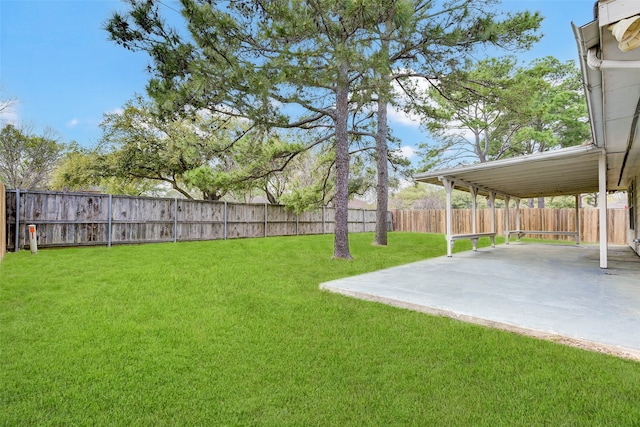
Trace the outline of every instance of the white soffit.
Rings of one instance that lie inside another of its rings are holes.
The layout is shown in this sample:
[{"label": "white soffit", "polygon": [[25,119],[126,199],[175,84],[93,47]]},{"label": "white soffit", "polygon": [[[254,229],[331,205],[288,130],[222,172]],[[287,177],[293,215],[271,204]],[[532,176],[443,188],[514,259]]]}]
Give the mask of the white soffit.
[{"label": "white soffit", "polygon": [[640,13],[640,2],[637,0],[612,0],[610,1],[605,1],[599,2],[598,7],[599,26],[607,26],[621,20]]},{"label": "white soffit", "polygon": [[480,189],[480,193],[494,192],[498,194],[524,199],[529,198],[590,193],[598,191],[598,162],[603,151],[592,144],[541,153],[448,169],[431,171],[415,175],[414,180],[442,186],[442,178],[457,181],[456,188],[467,191],[470,184]]},{"label": "white soffit", "polygon": [[599,59],[611,63],[627,64],[631,61],[640,61],[640,49],[622,53],[618,47],[618,42],[608,29],[607,25],[640,12],[640,0],[613,0],[599,3],[599,19],[581,27],[573,26],[578,48],[593,135],[596,146],[605,147],[607,154],[607,190],[626,190],[640,169],[640,131],[637,124],[638,107],[640,106],[640,69],[611,66],[595,68],[588,66],[587,56],[590,49],[597,54]]}]

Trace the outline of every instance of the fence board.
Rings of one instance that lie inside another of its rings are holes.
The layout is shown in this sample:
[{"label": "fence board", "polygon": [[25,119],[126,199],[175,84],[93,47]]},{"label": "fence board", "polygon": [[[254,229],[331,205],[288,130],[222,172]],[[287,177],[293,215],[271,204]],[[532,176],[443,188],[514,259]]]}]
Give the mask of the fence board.
[{"label": "fence board", "polygon": [[282,206],[274,205],[266,205],[267,211],[267,236],[278,236],[295,235],[299,234],[297,223],[297,217],[295,213],[287,210]]},{"label": "fence board", "polygon": [[[556,231],[576,231],[575,209],[522,208],[520,216],[520,229],[525,230]],[[393,211],[393,229],[398,231],[437,233],[446,234],[445,209],[436,210],[399,210]],[[608,243],[615,245],[628,245],[627,237],[628,223],[628,211],[624,209],[608,209]],[[599,210],[582,208],[580,212],[580,231],[581,241],[591,243],[599,242]],[[453,232],[462,234],[471,232],[471,209],[453,209]],[[491,209],[479,209],[476,216],[477,226],[477,232],[487,232],[491,230]],[[496,209],[496,230],[499,235],[504,235],[505,227],[505,209]],[[527,235],[527,237],[542,239],[574,241],[572,236],[538,235]],[[516,209],[509,209],[510,230],[516,229]]]},{"label": "fence board", "polygon": [[[137,197],[88,193],[69,193],[38,191],[20,191],[19,204],[16,190],[8,190],[2,200],[6,205],[2,212],[6,218],[0,223],[6,226],[6,235],[2,239],[8,250],[15,250],[16,220],[19,224],[17,248],[28,248],[27,224],[37,224],[38,247],[99,245],[178,241],[210,240],[255,237],[333,233],[335,229],[335,209],[328,207],[298,215],[280,206],[260,204],[247,204],[160,198]],[[349,228],[350,232],[375,231],[375,211],[349,210]]]},{"label": "fence board", "polygon": [[[110,241],[115,244],[169,241],[209,240],[224,239],[226,218],[226,238],[235,238],[333,233],[335,229],[335,209],[330,207],[297,215],[281,206],[200,201],[121,196],[112,196],[111,215],[109,219],[109,196],[101,194],[20,191],[20,213],[16,212],[16,190],[7,190],[4,197],[0,197],[0,203],[4,203],[4,209],[0,209],[5,233],[0,242],[8,251],[15,248],[16,219],[19,214],[19,247],[28,247],[27,224],[37,224],[39,247],[60,246],[104,245]],[[554,231],[575,231],[575,211],[571,209],[552,209],[522,208],[520,228]],[[390,229],[401,231],[445,233],[445,210],[418,210],[413,211],[395,211],[390,219]],[[628,210],[611,208],[608,212],[608,235],[610,244],[627,244]],[[598,209],[580,209],[580,228],[581,242],[598,242]],[[375,212],[351,208],[348,215],[350,232],[375,231]],[[454,233],[471,233],[471,210],[454,210]],[[477,210],[477,232],[491,230],[491,210]],[[504,209],[496,209],[496,229],[499,235],[504,235]],[[571,236],[557,236],[541,235],[536,238],[572,240]],[[511,230],[515,228],[515,209],[510,209]],[[112,233],[108,236],[110,220]]]},{"label": "fence board", "polygon": [[298,222],[299,234],[303,235],[314,234],[323,234],[323,211],[321,210],[312,211],[304,212],[299,215]]},{"label": "fence board", "polygon": [[265,234],[264,223],[265,211],[265,205],[248,205],[233,203],[227,203],[227,238],[263,237]]},{"label": "fence board", "polygon": [[7,211],[6,200],[6,189],[3,183],[0,181],[0,263],[3,258],[6,251],[8,234],[7,231],[7,226],[6,215]]},{"label": "fence board", "polygon": [[7,250],[11,249],[15,247],[16,235],[15,237],[16,227],[16,220],[17,216],[16,207],[17,192],[6,191],[6,196],[5,200],[6,208],[5,221],[7,234],[6,239]]},{"label": "fence board", "polygon": [[180,199],[177,199],[173,202],[178,204],[173,208],[177,210],[176,225],[176,232],[175,241],[181,241],[210,240],[225,239],[224,229],[225,212],[226,206],[224,202],[210,202]]},{"label": "fence board", "polygon": [[112,196],[111,208],[112,215],[111,242],[115,244],[174,241],[174,223],[175,201],[170,199],[161,199],[141,197],[121,196]]}]

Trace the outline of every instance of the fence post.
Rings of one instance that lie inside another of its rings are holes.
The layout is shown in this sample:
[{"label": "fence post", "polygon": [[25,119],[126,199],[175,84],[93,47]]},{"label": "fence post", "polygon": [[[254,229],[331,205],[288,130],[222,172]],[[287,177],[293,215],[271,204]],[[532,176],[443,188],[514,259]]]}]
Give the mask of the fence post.
[{"label": "fence post", "polygon": [[296,236],[300,235],[299,234],[299,214],[296,214]]},{"label": "fence post", "polygon": [[366,211],[363,207],[362,211],[363,225],[363,233],[366,232]]},{"label": "fence post", "polygon": [[19,237],[20,207],[20,190],[16,188],[16,210],[15,214],[16,222],[15,226],[14,247],[14,252],[18,252],[19,250]]},{"label": "fence post", "polygon": [[489,203],[491,207],[491,215],[490,222],[491,230],[492,234],[497,232],[496,227],[496,210],[495,205],[496,197],[496,193],[492,192],[491,192],[488,197]]},{"label": "fence post", "polygon": [[107,246],[111,248],[112,232],[112,218],[113,214],[112,209],[112,201],[113,199],[111,194],[109,194],[108,201],[108,227]]},{"label": "fence post", "polygon": [[228,202],[224,201],[223,218],[223,237],[225,241],[227,238],[227,203]]},{"label": "fence post", "polygon": [[177,242],[177,225],[178,205],[178,201],[177,197],[175,198],[174,199],[174,243]]},{"label": "fence post", "polygon": [[576,193],[575,198],[575,223],[576,235],[575,237],[576,245],[580,245],[580,195]]},{"label": "fence post", "polygon": [[326,234],[325,214],[325,211],[326,207],[324,206],[322,206],[322,233],[323,235]]},{"label": "fence post", "polygon": [[504,221],[505,225],[505,242],[508,246],[510,243],[510,237],[509,233],[510,229],[510,214],[509,210],[510,200],[510,196],[505,196],[505,217]]},{"label": "fence post", "polygon": [[264,205],[265,210],[264,217],[264,236],[265,238],[268,237],[268,205],[266,202]]}]

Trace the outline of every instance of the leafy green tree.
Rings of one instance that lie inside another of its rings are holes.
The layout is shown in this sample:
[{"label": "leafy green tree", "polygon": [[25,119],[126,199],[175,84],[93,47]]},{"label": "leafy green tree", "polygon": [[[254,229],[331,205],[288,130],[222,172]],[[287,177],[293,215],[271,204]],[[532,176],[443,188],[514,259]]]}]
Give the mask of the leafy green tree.
[{"label": "leafy green tree", "polygon": [[[366,7],[358,2],[344,2],[332,0],[259,2],[255,1],[239,1],[224,5],[203,1],[182,0],[183,13],[189,20],[188,28],[193,43],[181,40],[176,31],[166,29],[152,1],[138,2],[131,0],[132,10],[128,17],[114,15],[107,27],[114,40],[128,48],[144,50],[153,56],[155,74],[149,85],[149,92],[160,104],[171,112],[178,106],[183,112],[201,108],[245,117],[258,126],[296,128],[316,134],[317,138],[307,149],[325,143],[333,145],[335,156],[335,185],[336,227],[334,257],[351,258],[348,245],[347,214],[349,174],[349,136],[350,94],[354,82],[361,75],[366,52],[372,41],[359,38],[359,30],[364,26]],[[304,112],[292,118],[282,112],[285,108],[273,108],[276,103],[280,106],[295,106]]]},{"label": "leafy green tree", "polygon": [[[582,87],[582,80],[579,71],[571,61],[563,63],[551,56],[535,60],[529,68],[520,69],[518,78],[526,84],[534,85],[526,93],[528,94],[526,106],[516,117],[514,121],[520,126],[514,135],[510,156],[530,154],[540,152],[582,144],[588,142],[591,137],[587,108]],[[545,208],[545,198],[538,198],[538,208]],[[528,207],[533,207],[534,201],[530,198]]]},{"label": "leafy green tree", "polygon": [[76,144],[72,144],[69,149],[61,158],[52,174],[51,185],[51,189],[61,191],[79,191],[92,189],[97,181],[93,176],[93,165],[95,162],[95,156],[92,156],[91,151],[83,148]]},{"label": "leafy green tree", "polygon": [[288,144],[271,134],[262,132],[231,117],[201,112],[187,119],[178,117],[160,117],[154,113],[152,104],[139,101],[127,104],[121,113],[106,114],[103,124],[103,135],[95,168],[102,178],[115,178],[119,180],[136,180],[141,183],[154,181],[165,183],[186,198],[202,198],[206,200],[219,200],[230,191],[255,189],[255,180],[264,179],[282,169],[292,152],[298,149],[296,144]]},{"label": "leafy green tree", "polygon": [[556,196],[548,198],[545,202],[545,206],[551,208],[557,209],[568,208],[575,208],[576,201],[574,196]]},{"label": "leafy green tree", "polygon": [[110,194],[143,195],[157,195],[161,196],[167,194],[154,181],[127,177],[107,176],[99,150],[81,147],[77,144],[71,144],[59,162],[53,173],[50,185],[50,189],[62,191],[99,191]]},{"label": "leafy green tree", "polygon": [[513,15],[500,15],[493,8],[494,1],[454,1],[442,3],[426,0],[422,1],[382,1],[375,4],[383,9],[378,14],[381,19],[376,21],[372,31],[378,42],[379,48],[372,57],[372,71],[377,99],[377,131],[375,135],[378,164],[378,215],[375,243],[386,244],[386,214],[388,189],[387,176],[387,109],[390,104],[399,104],[392,87],[395,83],[407,96],[409,109],[417,109],[420,87],[415,85],[418,80],[433,85],[442,77],[455,72],[477,48],[488,45],[509,50],[528,49],[538,38],[536,32],[541,20],[539,15],[526,12]]},{"label": "leafy green tree", "polygon": [[516,63],[513,58],[490,58],[451,74],[429,89],[426,111],[423,115],[425,128],[436,140],[435,145],[421,144],[426,155],[424,169],[443,163],[462,163],[485,162],[503,157],[510,147],[514,135],[520,125],[513,120],[517,113],[511,113],[513,108],[519,109],[530,93],[525,93],[514,78]]},{"label": "leafy green tree", "polygon": [[[355,124],[368,122],[364,105],[371,101],[370,94],[377,93],[382,101],[381,115],[388,101],[390,65],[421,56],[423,63],[438,63],[435,46],[455,51],[477,41],[496,42],[507,33],[520,35],[531,27],[521,19],[499,22],[483,7],[491,1],[456,1],[434,12],[432,2],[422,1],[412,10],[420,12],[421,21],[410,21],[413,27],[402,24],[410,15],[412,2],[315,0],[309,1],[240,1],[221,4],[208,1],[182,0],[183,14],[188,21],[189,38],[181,37],[178,31],[165,27],[155,2],[130,0],[132,9],[128,16],[114,15],[107,27],[113,39],[127,48],[146,51],[152,58],[154,75],[148,87],[149,92],[168,114],[191,112],[202,108],[246,118],[257,126],[295,128],[317,136],[307,149],[326,143],[335,154],[335,182],[336,230],[334,257],[350,258],[347,229],[350,146],[373,132],[359,132]],[[397,46],[410,46],[391,60],[374,55],[379,38],[371,36],[375,24],[398,27]],[[386,175],[387,155],[378,154],[382,173]],[[388,136],[383,126],[378,132],[381,136],[378,144],[381,150]],[[384,76],[387,85],[377,85],[375,76]],[[289,114],[292,105],[301,110],[303,114]],[[461,17],[465,25],[456,26],[456,17]],[[384,67],[382,72],[369,72]]]},{"label": "leafy green tree", "polygon": [[514,58],[494,58],[481,61],[442,80],[439,86],[432,88],[429,92],[433,107],[429,106],[429,115],[425,115],[425,126],[436,139],[436,144],[422,144],[427,156],[423,167],[428,168],[435,163],[456,163],[483,162],[580,144],[589,139],[588,117],[580,82],[579,72],[571,61],[562,63],[551,56],[534,61],[527,67],[518,67]]},{"label": "leafy green tree", "polygon": [[417,182],[412,185],[405,187],[391,195],[390,200],[392,206],[396,209],[410,210],[413,209],[443,209],[445,206],[445,201],[446,195],[442,188]]},{"label": "leafy green tree", "polygon": [[102,177],[115,177],[119,179],[131,179],[140,181],[151,180],[168,184],[185,197],[193,198],[184,179],[185,172],[201,166],[212,149],[209,143],[209,134],[197,135],[197,125],[184,121],[163,120],[151,114],[151,105],[140,101],[127,103],[122,112],[106,114],[102,124],[103,136],[98,149],[100,154],[97,160],[97,169]]},{"label": "leafy green tree", "polygon": [[521,155],[547,151],[556,148],[562,148],[582,144],[591,138],[581,76],[573,61],[563,63],[552,57],[546,57],[534,61],[530,67],[519,69],[516,78],[530,86],[526,93],[528,97],[523,109],[514,121],[521,124],[513,139],[512,155]]},{"label": "leafy green tree", "polygon": [[35,134],[31,128],[23,126],[17,127],[11,124],[6,124],[0,132],[0,179],[8,188],[23,189],[43,189],[47,188],[51,174],[64,151],[65,147],[53,130],[47,129],[41,134]]},{"label": "leafy green tree", "polygon": [[217,144],[223,143],[222,150],[215,150],[215,156],[204,164],[183,174],[185,181],[205,194],[205,198],[219,200],[226,194],[231,192],[240,193],[251,193],[255,190],[261,191],[272,204],[278,203],[278,193],[271,184],[276,179],[302,149],[296,142],[289,142],[272,132],[249,131],[247,128],[242,137],[232,140],[220,138],[216,139]]},{"label": "leafy green tree", "polygon": [[281,196],[281,201],[295,212],[300,213],[309,209],[309,206],[322,206],[329,205],[332,201],[335,193],[334,189],[335,181],[335,170],[334,166],[335,158],[335,153],[330,151],[310,150],[296,158],[296,164],[286,172],[289,173],[287,189]]}]

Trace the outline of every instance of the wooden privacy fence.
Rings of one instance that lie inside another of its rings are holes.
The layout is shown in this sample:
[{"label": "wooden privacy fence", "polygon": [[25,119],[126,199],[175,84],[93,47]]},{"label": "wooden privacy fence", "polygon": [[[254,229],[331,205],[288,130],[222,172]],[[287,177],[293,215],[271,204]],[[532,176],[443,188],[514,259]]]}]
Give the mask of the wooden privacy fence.
[{"label": "wooden privacy fence", "polygon": [[0,261],[1,261],[6,251],[7,236],[6,215],[6,190],[4,184],[0,182]]},{"label": "wooden privacy fence", "polygon": [[[207,240],[334,233],[335,227],[335,208],[327,207],[297,215],[281,206],[265,204],[247,204],[98,194],[8,190],[6,194],[6,220],[7,236],[3,239],[10,251],[29,247],[27,228],[31,223],[37,226],[38,247],[101,245]],[[348,232],[366,232],[375,230],[376,211],[350,209],[348,215]],[[391,227],[391,214],[387,222]]]},{"label": "wooden privacy fence", "polygon": [[[554,231],[575,231],[575,209],[520,208],[520,229],[525,230]],[[446,210],[392,210],[393,220],[393,230],[401,231],[437,233],[446,234]],[[608,209],[608,244],[619,245],[627,245],[628,215],[627,209]],[[588,209],[582,208],[580,212],[580,241],[595,243],[599,238],[599,209]],[[453,214],[453,227],[454,233],[471,233],[471,209],[454,209]],[[479,209],[476,214],[477,228],[478,232],[484,232],[491,231],[491,209]],[[505,227],[505,209],[496,209],[496,230],[498,235],[504,235]],[[574,240],[571,236],[536,235],[532,234],[526,237],[559,240]],[[515,229],[516,209],[510,209],[510,229]]]}]

